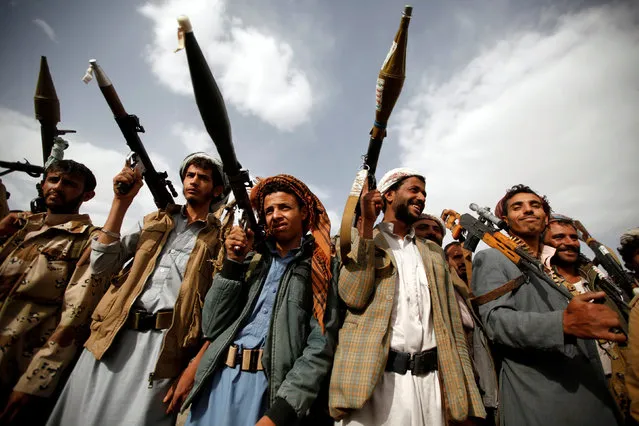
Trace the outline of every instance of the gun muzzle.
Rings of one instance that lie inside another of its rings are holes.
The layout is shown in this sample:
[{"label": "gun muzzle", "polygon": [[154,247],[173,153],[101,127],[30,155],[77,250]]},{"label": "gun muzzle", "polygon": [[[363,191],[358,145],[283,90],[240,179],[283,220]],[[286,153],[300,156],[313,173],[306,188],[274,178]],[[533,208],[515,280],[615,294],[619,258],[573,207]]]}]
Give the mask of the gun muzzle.
[{"label": "gun muzzle", "polygon": [[499,229],[506,230],[507,226],[506,222],[496,216],[491,212],[489,208],[485,207],[480,207],[475,203],[471,203],[469,206],[470,209],[478,213],[479,216],[489,221]]}]

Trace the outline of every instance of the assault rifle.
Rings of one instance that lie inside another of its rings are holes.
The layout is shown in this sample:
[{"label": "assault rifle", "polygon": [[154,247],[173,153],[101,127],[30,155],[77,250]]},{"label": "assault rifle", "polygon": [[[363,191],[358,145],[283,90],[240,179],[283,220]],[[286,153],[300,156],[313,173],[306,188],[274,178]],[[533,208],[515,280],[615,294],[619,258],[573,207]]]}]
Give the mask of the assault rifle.
[{"label": "assault rifle", "polygon": [[228,176],[231,189],[235,198],[237,207],[242,210],[242,222],[254,232],[256,248],[265,239],[265,232],[263,226],[259,223],[253,211],[247,191],[253,185],[248,170],[243,169],[237,158],[232,140],[230,124],[224,100],[206,60],[196,39],[189,18],[185,16],[178,17],[180,43],[183,43],[185,50],[196,102],[199,111],[207,131],[215,145],[222,161],[224,173]]},{"label": "assault rifle", "polygon": [[25,173],[31,177],[36,178],[40,177],[44,172],[44,167],[29,163],[25,158],[25,163],[18,162],[14,162],[0,161],[0,167],[8,170],[0,171],[0,177],[8,174],[15,171],[21,172]]},{"label": "assault rifle", "polygon": [[576,220],[574,223],[580,239],[586,243],[594,253],[595,257],[594,263],[603,267],[609,275],[614,284],[625,294],[627,299],[630,300],[634,297],[633,290],[634,285],[632,281],[614,256],[605,245],[594,239],[589,233],[580,221]]},{"label": "assault rifle", "polygon": [[[144,180],[148,187],[158,208],[165,209],[168,204],[174,204],[174,197],[179,196],[168,178],[167,172],[157,172],[138,134],[146,132],[140,124],[139,118],[126,112],[112,83],[94,58],[89,61],[90,67],[82,80],[88,84],[94,73],[101,91],[104,96],[127,143],[132,152],[127,156],[127,165],[133,169],[137,167],[141,170]],[[116,189],[121,194],[125,194],[131,189],[129,185],[119,183]]]},{"label": "assault rifle", "polygon": [[[480,207],[474,203],[470,205],[471,210],[476,211],[482,220],[477,219],[469,214],[463,214],[460,218],[460,225],[466,232],[468,241],[472,239],[480,239],[489,246],[497,249],[522,270],[528,270],[568,299],[572,299],[572,294],[561,287],[546,273],[543,264],[524,249],[517,242],[500,232],[500,230],[506,228],[506,223],[491,213],[489,209]],[[623,291],[610,280],[597,271],[600,278],[599,285],[609,298],[617,307],[622,317],[622,330],[627,336],[627,323],[629,312],[629,307],[623,295]],[[584,260],[589,260],[582,255]]]},{"label": "assault rifle", "polygon": [[467,241],[474,239],[481,240],[489,246],[498,250],[522,270],[526,270],[539,278],[546,283],[556,291],[560,292],[564,297],[573,298],[570,293],[561,289],[549,275],[545,272],[543,264],[522,247],[515,241],[499,231],[486,216],[480,216],[487,220],[490,224],[482,222],[471,215],[466,213],[461,215],[460,220],[460,225],[467,231]]}]

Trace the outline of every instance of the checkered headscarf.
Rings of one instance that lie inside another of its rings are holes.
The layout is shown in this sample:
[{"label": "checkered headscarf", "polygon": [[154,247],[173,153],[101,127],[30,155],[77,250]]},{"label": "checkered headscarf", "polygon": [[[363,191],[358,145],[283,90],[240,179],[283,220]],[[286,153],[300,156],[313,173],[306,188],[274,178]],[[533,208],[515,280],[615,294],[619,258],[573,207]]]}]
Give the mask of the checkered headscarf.
[{"label": "checkered headscarf", "polygon": [[269,183],[278,183],[287,187],[301,200],[308,211],[307,227],[306,231],[310,231],[314,238],[314,246],[311,265],[312,269],[313,313],[324,332],[324,314],[326,307],[329,284],[332,278],[331,263],[332,244],[330,238],[330,220],[326,211],[320,200],[310,190],[303,182],[290,175],[282,174],[263,179],[252,189],[250,197],[252,205],[257,211],[262,221],[264,221],[264,201],[266,196],[264,189]]}]

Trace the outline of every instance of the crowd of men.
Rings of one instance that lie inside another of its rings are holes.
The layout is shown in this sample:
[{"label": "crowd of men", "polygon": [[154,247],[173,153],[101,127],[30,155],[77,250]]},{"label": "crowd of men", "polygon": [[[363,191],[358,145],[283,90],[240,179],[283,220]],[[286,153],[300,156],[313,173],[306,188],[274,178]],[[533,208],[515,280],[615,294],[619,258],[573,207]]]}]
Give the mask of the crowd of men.
[{"label": "crowd of men", "polygon": [[[426,213],[426,177],[416,169],[396,168],[383,175],[374,191],[365,186],[360,199],[360,219],[352,230],[351,251],[342,259],[330,234],[331,225],[324,205],[301,180],[285,174],[262,178],[250,191],[251,204],[267,235],[260,239],[251,228],[237,225],[228,202],[230,188],[220,160],[201,151],[187,156],[179,169],[186,205],[174,205],[146,214],[131,233],[121,234],[122,223],[144,182],[140,170],[126,167],[113,178],[113,202],[104,226],[96,227],[79,209],[95,195],[96,179],[87,167],[70,159],[59,160],[46,168],[42,184],[46,213],[6,212],[0,223],[0,424],[95,425],[174,425],[180,412],[187,412],[186,425],[394,425],[505,425],[509,426],[624,425],[639,421],[639,307],[631,309],[629,333],[622,333],[624,316],[601,288],[606,275],[581,253],[577,229],[571,217],[555,214],[546,198],[525,185],[515,185],[496,203],[495,214],[507,224],[507,235],[540,263],[554,286],[520,268],[495,247],[474,253],[456,240],[442,248],[447,229],[440,217]],[[639,227],[621,236],[619,254],[632,279],[639,285]]]}]

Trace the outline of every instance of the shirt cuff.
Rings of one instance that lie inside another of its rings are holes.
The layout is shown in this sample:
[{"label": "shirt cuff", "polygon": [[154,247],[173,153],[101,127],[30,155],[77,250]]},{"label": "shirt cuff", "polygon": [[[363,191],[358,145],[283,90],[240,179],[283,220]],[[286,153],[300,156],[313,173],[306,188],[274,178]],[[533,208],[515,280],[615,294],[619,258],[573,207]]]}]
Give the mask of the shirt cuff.
[{"label": "shirt cuff", "polygon": [[220,272],[221,276],[227,279],[239,281],[243,279],[246,268],[245,264],[226,258],[224,261],[222,269]]},{"label": "shirt cuff", "polygon": [[120,253],[120,241],[116,240],[111,243],[107,244],[102,243],[94,239],[91,242],[91,246],[92,250],[103,253],[111,254]]},{"label": "shirt cuff", "polygon": [[297,420],[297,415],[293,407],[283,398],[277,397],[275,401],[271,407],[266,411],[265,416],[269,417],[275,424],[275,425],[280,426],[292,424]]}]

